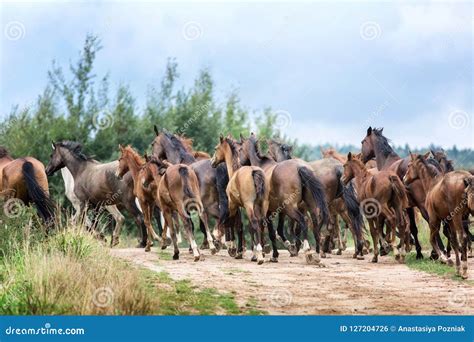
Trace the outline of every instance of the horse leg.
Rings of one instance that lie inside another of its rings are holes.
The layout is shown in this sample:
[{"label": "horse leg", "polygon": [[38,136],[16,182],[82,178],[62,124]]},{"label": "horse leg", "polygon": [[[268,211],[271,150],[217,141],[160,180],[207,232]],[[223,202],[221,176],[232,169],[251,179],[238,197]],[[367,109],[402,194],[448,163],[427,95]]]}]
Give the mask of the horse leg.
[{"label": "horse leg", "polygon": [[411,235],[412,235],[414,240],[416,252],[416,260],[423,259],[422,248],[418,238],[418,228],[416,224],[415,213],[414,208],[412,207],[406,209],[408,216]]},{"label": "horse leg", "polygon": [[121,213],[115,205],[111,205],[113,206],[106,206],[105,208],[113,217],[115,221],[115,227],[113,231],[111,245],[111,247],[117,246],[119,243],[119,238],[122,227],[125,220],[124,216]]},{"label": "horse leg", "polygon": [[144,222],[147,229],[147,244],[145,250],[147,252],[151,250],[151,245],[153,244],[153,240],[161,241],[161,239],[155,232],[152,226],[151,222],[152,214],[154,209],[154,205],[153,203],[149,203],[145,201],[140,201],[140,205],[143,211],[144,218]]},{"label": "horse leg", "polygon": [[[301,228],[301,232],[303,236],[303,251],[305,254],[306,263],[310,264],[314,263],[310,245],[308,241],[308,230],[303,213],[295,206],[289,206],[286,208],[286,214]],[[317,258],[317,263],[319,260],[319,252]]]},{"label": "horse leg", "polygon": [[[336,253],[337,255],[341,255],[343,250],[346,248],[342,246],[344,245],[343,244],[341,236],[341,232],[339,222],[339,218],[337,214],[337,212],[334,216],[334,227],[338,244],[338,250]],[[357,242],[355,245],[355,249],[357,249]]]},{"label": "horse leg", "polygon": [[240,209],[236,209],[236,213],[234,216],[234,226],[237,232],[238,238],[238,244],[237,253],[235,257],[235,259],[241,259],[243,258],[245,242],[243,226],[241,214]]},{"label": "horse leg", "polygon": [[430,242],[432,246],[432,247],[438,256],[440,261],[443,263],[447,263],[452,265],[452,261],[451,259],[447,259],[446,256],[440,248],[439,243],[438,245],[437,237],[439,234],[440,225],[441,223],[439,219],[433,214],[434,215],[430,215],[430,224],[429,222],[430,230]]},{"label": "horse leg", "polygon": [[[450,226],[448,222],[444,221],[443,222],[443,233],[447,239],[446,250],[446,254],[448,258],[450,258],[451,250],[452,248],[450,240]],[[443,244],[442,243],[441,237],[439,237],[438,242],[439,243]]]},{"label": "horse leg", "polygon": [[125,201],[124,205],[126,209],[132,216],[137,226],[140,230],[141,234],[141,241],[137,246],[137,248],[144,248],[146,247],[147,239],[147,229],[144,223],[143,215],[142,214],[138,208],[135,202],[135,201],[134,197],[133,199],[129,201]]},{"label": "horse leg", "polygon": [[247,215],[249,222],[249,229],[251,230],[252,242],[252,248],[253,252],[252,261],[256,261],[259,265],[263,264],[264,260],[263,255],[262,238],[261,230],[259,226],[259,221],[257,217],[258,213],[256,213],[257,208],[252,201],[244,204]]},{"label": "horse leg", "polygon": [[379,232],[374,219],[370,218],[368,220],[370,232],[372,239],[374,248],[373,249],[374,256],[372,260],[373,264],[378,262],[379,248],[377,248],[377,247],[379,243]]},{"label": "horse leg", "polygon": [[[290,253],[290,256],[295,256],[297,255],[297,251],[295,246],[291,244],[289,240],[287,238],[284,231],[285,215],[282,211],[278,215],[278,222],[277,231],[278,233],[276,238],[285,246]],[[272,220],[270,219],[271,215],[267,213],[267,221],[268,221]]]},{"label": "horse leg", "polygon": [[204,229],[203,235],[204,234],[207,240],[207,245],[213,255],[217,253],[217,250],[214,244],[214,238],[209,229],[209,222],[208,215],[207,213],[203,211],[200,216],[200,220],[201,232]]},{"label": "horse leg", "polygon": [[277,247],[276,240],[276,236],[274,228],[271,220],[269,219],[266,221],[267,223],[269,235],[272,245],[272,249],[273,251],[271,259],[270,257],[270,262],[278,262],[279,253]]},{"label": "horse leg", "polygon": [[188,216],[190,215],[185,215],[184,213],[180,213],[181,218],[183,222],[185,228],[188,241],[194,257],[194,261],[198,261],[201,259],[201,255],[196,242],[194,238],[193,229],[193,224],[192,220]]},{"label": "horse leg", "polygon": [[177,239],[176,230],[171,211],[168,209],[164,209],[163,211],[163,215],[165,223],[165,231],[169,226],[172,241],[174,249],[173,260],[178,260],[179,258],[179,249]]},{"label": "horse leg", "polygon": [[465,275],[467,278],[467,253],[466,248],[462,248],[467,246],[467,237],[462,226],[462,216],[458,214],[454,215],[450,224],[451,236],[452,238],[450,242],[455,253],[456,265],[456,275],[464,277],[464,270],[461,272],[461,258],[463,258],[463,268],[465,267]]}]

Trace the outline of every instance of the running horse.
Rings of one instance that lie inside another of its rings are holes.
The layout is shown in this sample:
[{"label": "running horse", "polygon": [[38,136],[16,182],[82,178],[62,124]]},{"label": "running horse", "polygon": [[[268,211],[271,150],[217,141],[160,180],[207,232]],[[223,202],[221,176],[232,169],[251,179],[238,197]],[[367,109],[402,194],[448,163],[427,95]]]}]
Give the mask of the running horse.
[{"label": "running horse", "polygon": [[44,166],[40,161],[32,157],[26,157],[15,159],[12,158],[4,147],[0,146],[0,195],[6,199],[16,198],[26,204],[34,203],[39,216],[47,225],[51,224],[54,217],[54,205],[49,195],[49,188]]}]

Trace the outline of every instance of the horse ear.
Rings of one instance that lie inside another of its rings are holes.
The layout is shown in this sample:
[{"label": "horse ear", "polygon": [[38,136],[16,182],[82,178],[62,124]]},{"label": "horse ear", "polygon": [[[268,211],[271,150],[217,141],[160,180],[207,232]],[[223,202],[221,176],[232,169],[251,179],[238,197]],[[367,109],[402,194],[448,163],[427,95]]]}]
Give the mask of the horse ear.
[{"label": "horse ear", "polygon": [[352,160],[352,154],[350,151],[347,156],[347,160],[349,161]]},{"label": "horse ear", "polygon": [[223,135],[221,134],[220,133],[219,140],[220,138],[220,143],[223,143],[224,139]]},{"label": "horse ear", "polygon": [[157,126],[155,124],[154,127],[154,131],[157,137],[159,135],[159,131]]},{"label": "horse ear", "polygon": [[423,155],[424,160],[425,159],[428,159],[431,152],[430,151],[426,153]]},{"label": "horse ear", "polygon": [[244,138],[242,134],[242,133],[239,134],[240,138],[240,142],[243,143],[244,142]]},{"label": "horse ear", "polygon": [[56,148],[56,144],[52,139],[52,149],[55,150]]},{"label": "horse ear", "polygon": [[120,143],[119,146],[120,151],[123,151],[124,148],[123,147]]},{"label": "horse ear", "polygon": [[367,130],[367,136],[370,136],[372,132],[372,128],[370,125],[369,128]]},{"label": "horse ear", "polygon": [[414,154],[410,151],[409,150],[410,159],[413,161],[417,160],[416,159],[416,154]]},{"label": "horse ear", "polygon": [[430,149],[430,153],[431,152],[434,157],[436,154],[433,150],[434,149]]},{"label": "horse ear", "polygon": [[144,158],[146,162],[149,162],[149,157],[147,153],[145,151]]}]

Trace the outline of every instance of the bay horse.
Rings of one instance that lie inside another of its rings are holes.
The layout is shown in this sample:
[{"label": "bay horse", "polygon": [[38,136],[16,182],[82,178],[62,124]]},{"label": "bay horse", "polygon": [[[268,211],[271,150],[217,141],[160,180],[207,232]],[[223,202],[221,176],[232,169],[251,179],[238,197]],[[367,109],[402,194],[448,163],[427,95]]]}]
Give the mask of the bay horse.
[{"label": "bay horse", "polygon": [[[253,260],[257,261],[259,265],[264,263],[263,250],[263,237],[264,231],[263,224],[268,208],[269,185],[266,181],[264,172],[260,167],[254,166],[241,166],[239,159],[239,152],[234,142],[230,136],[224,138],[221,134],[219,143],[216,147],[211,162],[212,167],[216,168],[222,162],[226,163],[229,179],[226,191],[229,203],[229,215],[232,221],[237,216],[239,207],[244,208],[246,212],[249,223],[249,230],[252,241]],[[240,239],[237,253],[243,253],[243,247]]]},{"label": "bay horse", "polygon": [[[392,171],[385,170],[374,173],[369,172],[365,165],[360,159],[356,158],[349,152],[344,168],[342,180],[347,185],[350,180],[354,179],[358,196],[365,215],[368,220],[374,247],[374,256],[371,262],[378,263],[378,245],[380,232],[376,220],[383,216],[386,221],[389,230],[388,235],[395,257],[400,263],[404,263],[406,254],[410,248],[409,234],[407,221],[405,217],[405,210],[408,206],[408,199],[405,190],[405,186],[397,175]],[[395,241],[397,226],[400,240],[400,252]]]},{"label": "bay horse", "polygon": [[[204,236],[206,237],[209,224],[209,218],[213,216],[217,221],[218,232],[221,234],[225,230],[224,226],[227,222],[223,214],[222,208],[227,205],[225,190],[226,185],[221,180],[219,184],[224,187],[220,192],[217,186],[218,181],[216,169],[211,166],[210,159],[203,158],[204,154],[200,153],[201,160],[197,160],[192,149],[192,140],[164,131],[159,131],[155,124],[154,129],[156,136],[151,144],[153,155],[162,160],[166,160],[172,164],[177,164],[181,163],[191,166],[197,177],[199,182],[200,196],[204,206],[204,210],[200,222],[200,229]],[[215,246],[220,247],[220,236],[214,242]],[[200,248],[208,248],[207,241],[207,237]]]},{"label": "bay horse", "polygon": [[[199,182],[195,173],[189,165],[183,164],[172,164],[166,163],[167,167],[165,172],[159,172],[159,174],[163,173],[158,186],[158,195],[159,201],[165,220],[165,227],[164,232],[168,226],[171,231],[171,236],[174,248],[173,260],[179,260],[179,250],[177,242],[177,233],[179,228],[174,219],[174,215],[178,213],[185,226],[186,234],[194,256],[194,261],[203,260],[194,238],[191,216],[191,211],[197,211],[201,218],[203,215],[203,204],[200,197]],[[212,254],[216,254],[217,250],[214,245],[212,235],[207,227],[207,238]],[[155,171],[155,178],[157,174]]]},{"label": "bay horse", "polygon": [[[369,127],[365,136],[361,143],[362,162],[366,162],[371,159],[375,158],[378,170],[385,171],[392,171],[396,173],[398,177],[402,180],[407,170],[410,156],[402,159],[393,149],[390,145],[387,138],[383,134],[383,129],[378,129]],[[414,240],[416,251],[416,259],[423,259],[422,249],[418,239],[418,228],[416,224],[414,207],[417,207],[425,220],[429,223],[429,217],[425,205],[425,194],[421,181],[417,179],[407,186],[407,192],[409,203],[409,207],[407,211],[410,222],[410,230]],[[437,236],[438,242],[444,251],[444,247],[441,238]],[[438,258],[434,249],[432,253],[432,258]]]},{"label": "bay horse", "polygon": [[433,248],[437,253],[441,262],[453,265],[452,259],[447,258],[437,242],[441,222],[449,224],[449,241],[455,253],[456,261],[456,274],[466,280],[468,276],[467,249],[468,237],[462,223],[463,217],[472,213],[472,198],[469,198],[469,190],[474,181],[474,177],[468,171],[452,171],[444,174],[427,162],[425,156],[410,154],[410,162],[404,178],[405,183],[409,184],[416,180],[420,180],[426,192],[426,207],[429,215],[430,237],[430,242]]},{"label": "bay horse", "polygon": [[[297,253],[284,234],[284,216],[288,216],[297,223],[303,236],[303,249],[307,264],[318,264],[320,256],[320,228],[329,221],[329,214],[324,186],[319,178],[314,175],[309,165],[305,161],[292,159],[277,162],[271,158],[260,153],[256,136],[252,133],[248,139],[241,136],[240,162],[244,165],[248,164],[262,168],[269,186],[269,206],[266,220],[272,243],[274,259],[278,257],[278,253],[273,234],[272,219],[278,214],[279,220],[277,231],[285,246],[292,254]],[[314,260],[308,240],[308,229],[305,218],[305,212],[309,212],[312,222],[316,253]]]},{"label": "bay horse", "polygon": [[48,181],[43,163],[32,157],[26,157],[14,159],[10,156],[6,148],[0,146],[0,196],[7,200],[14,198],[21,200],[26,205],[32,203],[36,208],[39,216],[47,225],[51,224],[54,217],[54,204],[49,195],[49,188]]},{"label": "bay horse", "polygon": [[[362,233],[364,225],[359,203],[352,182],[345,186],[343,185],[341,180],[343,168],[343,164],[339,159],[347,160],[336,152],[338,158],[329,157],[313,161],[308,163],[316,176],[323,183],[331,217],[330,225],[333,229],[329,229],[331,234],[327,238],[324,244],[324,250],[330,252],[330,240],[332,235],[336,234],[339,246],[338,254],[342,254],[342,244],[338,219],[337,214],[341,216],[351,231],[354,241],[355,251],[353,258],[363,259],[363,252],[357,248],[359,241],[363,246],[367,245]],[[279,161],[293,159],[292,152],[292,147],[272,139],[268,139],[269,154],[274,160]]]},{"label": "bay horse", "polygon": [[144,223],[147,229],[147,243],[145,249],[146,253],[151,250],[152,242],[154,239],[164,243],[166,236],[164,240],[156,234],[152,226],[152,218],[155,207],[158,201],[157,194],[157,186],[155,182],[147,182],[150,176],[150,172],[146,163],[136,151],[130,146],[124,147],[119,144],[120,155],[116,172],[116,176],[120,179],[129,171],[134,182],[133,193],[138,200],[140,207],[144,217]]},{"label": "bay horse", "polygon": [[[119,162],[115,161],[107,163],[100,163],[86,156],[82,151],[82,146],[80,143],[71,141],[62,141],[58,142],[52,142],[52,151],[49,162],[46,168],[46,175],[51,176],[57,171],[65,167],[71,172],[74,180],[74,194],[80,200],[79,212],[84,212],[86,217],[90,204],[97,210],[100,210],[102,206],[108,206],[117,205],[118,209],[125,209],[130,213],[141,231],[141,236],[142,240],[138,247],[146,247],[147,237],[147,233],[146,228],[143,222],[143,217],[136,205],[133,190],[133,179],[129,173],[120,181],[115,175]],[[115,214],[114,218],[115,222],[115,227],[112,234],[111,246],[116,246],[119,242],[119,237],[123,221],[123,214],[119,216]]]}]

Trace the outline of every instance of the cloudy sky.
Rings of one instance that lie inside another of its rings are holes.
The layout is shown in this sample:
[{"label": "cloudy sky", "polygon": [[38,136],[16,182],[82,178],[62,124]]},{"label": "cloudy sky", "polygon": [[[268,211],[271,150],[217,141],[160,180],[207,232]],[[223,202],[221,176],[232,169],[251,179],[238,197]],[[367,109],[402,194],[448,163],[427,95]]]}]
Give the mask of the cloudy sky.
[{"label": "cloudy sky", "polygon": [[396,144],[407,144],[420,147],[432,142],[445,146],[474,147],[473,104],[473,11],[471,2],[401,2],[397,3],[337,2],[229,2],[225,3],[143,2],[1,2],[2,37],[1,42],[1,63],[0,115],[7,115],[14,104],[26,105],[33,102],[46,83],[46,74],[53,58],[63,65],[76,58],[88,32],[99,34],[104,47],[97,59],[97,75],[110,71],[112,84],[127,83],[139,100],[139,106],[144,106],[147,85],[159,83],[168,57],[177,57],[182,84],[190,85],[201,68],[209,67],[217,84],[217,96],[221,98],[232,89],[237,88],[245,105],[258,111],[269,105],[278,112],[283,132],[306,143],[350,143],[358,145],[369,125],[385,128],[384,132]]}]

